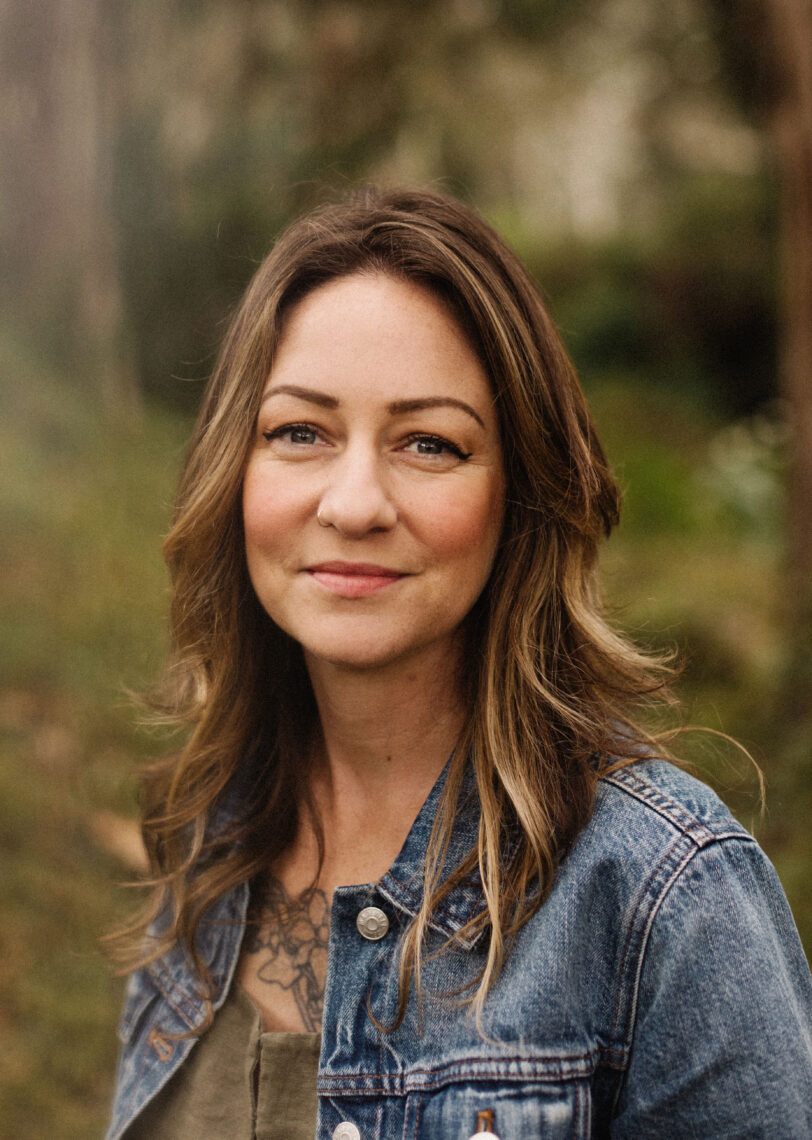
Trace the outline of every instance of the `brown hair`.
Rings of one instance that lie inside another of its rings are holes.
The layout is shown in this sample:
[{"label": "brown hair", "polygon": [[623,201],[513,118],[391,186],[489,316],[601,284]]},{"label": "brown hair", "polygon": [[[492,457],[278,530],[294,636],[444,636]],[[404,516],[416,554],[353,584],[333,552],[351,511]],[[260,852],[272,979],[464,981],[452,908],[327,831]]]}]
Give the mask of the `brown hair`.
[{"label": "brown hair", "polygon": [[[265,614],[248,579],[242,530],[241,487],[258,409],[286,313],[304,295],[328,280],[361,271],[380,272],[421,284],[443,299],[458,317],[490,378],[500,419],[507,483],[504,530],[490,580],[469,618],[466,689],[471,714],[450,770],[426,860],[424,904],[405,936],[401,972],[400,1017],[405,1009],[411,976],[419,982],[421,945],[433,909],[456,881],[478,864],[487,906],[475,923],[490,927],[488,960],[473,999],[477,1013],[502,964],[507,940],[536,909],[552,885],[556,865],[591,814],[597,778],[611,764],[633,761],[653,741],[636,721],[636,707],[650,696],[665,698],[666,666],[645,657],[606,625],[595,579],[599,544],[618,520],[619,496],[573,368],[536,288],[522,264],[491,228],[468,207],[434,192],[363,190],[346,203],[323,208],[290,226],[258,270],[232,320],[191,441],[165,551],[173,582],[171,617],[174,652],[163,695],[166,715],[193,727],[181,754],[153,768],[147,777],[144,831],[156,890],[149,911],[129,932],[141,938],[131,965],[153,960],[179,939],[190,949],[206,993],[208,977],[195,951],[197,928],[214,899],[260,872],[293,840],[300,801],[302,745],[317,728],[316,710],[299,649]],[[442,866],[465,764],[473,765],[482,808],[478,846],[458,869]],[[143,933],[169,897],[171,920],[144,946]],[[212,825],[217,809],[230,794],[241,808],[224,829]],[[499,856],[511,828],[521,837],[509,867]]]}]

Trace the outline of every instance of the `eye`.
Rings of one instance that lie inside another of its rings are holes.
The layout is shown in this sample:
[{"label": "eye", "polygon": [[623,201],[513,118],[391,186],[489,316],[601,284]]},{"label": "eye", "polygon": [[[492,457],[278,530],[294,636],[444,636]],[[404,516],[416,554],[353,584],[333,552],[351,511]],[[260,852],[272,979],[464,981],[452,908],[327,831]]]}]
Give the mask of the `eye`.
[{"label": "eye", "polygon": [[405,442],[404,449],[414,454],[431,458],[447,458],[454,457],[458,460],[463,462],[470,458],[472,453],[465,453],[455,444],[445,438],[435,435],[422,433],[410,436]]},{"label": "eye", "polygon": [[283,425],[272,430],[262,431],[263,438],[269,443],[277,440],[284,444],[300,447],[312,446],[318,441],[319,437],[318,429],[308,423],[295,423]]}]

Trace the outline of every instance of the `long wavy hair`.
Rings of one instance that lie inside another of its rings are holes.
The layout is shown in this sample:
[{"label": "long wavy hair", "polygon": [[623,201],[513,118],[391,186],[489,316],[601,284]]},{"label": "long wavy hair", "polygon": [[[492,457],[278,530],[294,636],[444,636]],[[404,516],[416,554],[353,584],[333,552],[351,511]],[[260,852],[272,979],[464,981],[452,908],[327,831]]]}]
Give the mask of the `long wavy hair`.
[{"label": "long wavy hair", "polygon": [[[171,615],[173,653],[160,698],[165,717],[191,726],[185,748],[145,774],[143,833],[151,865],[152,898],[147,909],[128,930],[131,966],[144,965],[180,941],[192,956],[204,997],[211,998],[209,975],[196,950],[198,929],[215,899],[265,870],[293,840],[300,812],[309,808],[302,766],[320,726],[300,648],[263,612],[247,573],[241,506],[242,483],[262,394],[288,313],[301,298],[327,281],[360,272],[380,273],[421,285],[449,305],[490,378],[499,417],[507,483],[504,528],[490,579],[467,620],[464,689],[470,716],[448,773],[426,860],[424,900],[402,943],[399,1021],[404,1013],[413,978],[419,987],[421,950],[433,910],[459,879],[478,867],[486,905],[465,934],[487,927],[487,962],[470,997],[477,1014],[500,969],[510,938],[540,905],[552,885],[557,865],[592,812],[597,781],[609,766],[632,762],[654,743],[639,721],[642,705],[667,698],[668,665],[643,654],[606,624],[596,577],[599,544],[618,520],[619,494],[571,363],[530,275],[500,237],[469,208],[436,192],[364,189],[342,204],[322,208],[289,227],[260,266],[234,315],[196,425],[179,485],[174,520],[164,548],[173,584]],[[481,806],[478,842],[459,867],[444,865],[466,763],[473,767]],[[506,834],[520,836],[514,859],[505,866]]]}]

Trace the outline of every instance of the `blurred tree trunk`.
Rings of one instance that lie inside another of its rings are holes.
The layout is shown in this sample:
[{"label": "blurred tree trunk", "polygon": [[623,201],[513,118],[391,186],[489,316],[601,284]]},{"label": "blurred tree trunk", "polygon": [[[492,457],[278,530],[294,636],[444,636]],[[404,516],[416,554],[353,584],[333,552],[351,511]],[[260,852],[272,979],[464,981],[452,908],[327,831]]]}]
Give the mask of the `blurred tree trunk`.
[{"label": "blurred tree trunk", "polygon": [[114,99],[117,71],[111,23],[115,10],[104,0],[49,0],[32,6],[24,0],[11,0],[2,16],[4,88],[17,112],[3,130],[10,170],[3,172],[6,272],[14,275],[17,303],[30,329],[38,330],[66,368],[94,387],[106,411],[119,417],[131,415],[139,408],[139,388],[128,343],[112,210]]},{"label": "blurred tree trunk", "polygon": [[781,181],[781,204],[783,275],[782,387],[792,419],[794,450],[790,499],[791,547],[794,596],[803,609],[805,633],[812,638],[812,0],[765,0],[770,22],[780,84],[770,116]]},{"label": "blurred tree trunk", "polygon": [[781,267],[780,387],[785,402],[792,444],[789,490],[789,558],[786,606],[791,653],[783,701],[785,716],[803,724],[812,718],[812,0],[705,0],[716,21],[716,40],[735,94],[744,109],[764,123],[771,134],[780,183]]},{"label": "blurred tree trunk", "polygon": [[780,179],[782,248],[782,326],[780,348],[781,389],[787,406],[792,446],[789,491],[789,574],[788,617],[792,652],[783,696],[787,714],[796,725],[808,727],[812,714],[812,0],[764,0],[775,54],[776,97],[769,114]]},{"label": "blurred tree trunk", "polygon": [[54,83],[62,96],[59,126],[66,183],[64,205],[77,272],[77,333],[86,350],[87,363],[108,414],[132,414],[139,408],[139,389],[126,335],[126,318],[118,264],[115,220],[112,214],[112,182],[117,72],[111,34],[109,5],[103,0],[62,0],[58,5],[59,32],[67,48],[63,62],[55,61]]}]

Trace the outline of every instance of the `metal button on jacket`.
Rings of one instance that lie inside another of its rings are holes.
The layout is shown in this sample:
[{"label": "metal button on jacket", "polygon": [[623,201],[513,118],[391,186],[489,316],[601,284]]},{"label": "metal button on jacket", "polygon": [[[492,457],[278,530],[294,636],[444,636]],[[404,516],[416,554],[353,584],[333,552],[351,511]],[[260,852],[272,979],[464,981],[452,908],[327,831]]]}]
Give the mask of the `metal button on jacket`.
[{"label": "metal button on jacket", "polygon": [[332,1133],[332,1140],[361,1140],[361,1134],[358,1128],[351,1122],[344,1121],[339,1124]]},{"label": "metal button on jacket", "polygon": [[387,934],[389,927],[389,921],[385,913],[377,907],[366,907],[360,911],[356,919],[356,925],[358,930],[365,939],[376,941],[382,938]]}]

